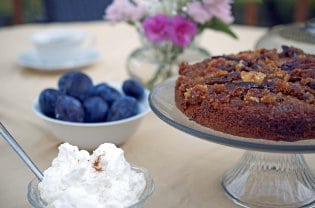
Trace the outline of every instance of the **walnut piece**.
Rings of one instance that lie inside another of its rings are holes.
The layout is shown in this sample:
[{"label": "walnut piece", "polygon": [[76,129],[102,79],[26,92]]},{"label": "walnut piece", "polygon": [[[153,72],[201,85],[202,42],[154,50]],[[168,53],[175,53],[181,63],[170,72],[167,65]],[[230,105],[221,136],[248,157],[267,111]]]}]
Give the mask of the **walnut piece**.
[{"label": "walnut piece", "polygon": [[241,71],[241,79],[245,82],[253,82],[258,84],[262,84],[266,76],[267,75],[261,72],[253,71],[245,72],[247,71]]}]

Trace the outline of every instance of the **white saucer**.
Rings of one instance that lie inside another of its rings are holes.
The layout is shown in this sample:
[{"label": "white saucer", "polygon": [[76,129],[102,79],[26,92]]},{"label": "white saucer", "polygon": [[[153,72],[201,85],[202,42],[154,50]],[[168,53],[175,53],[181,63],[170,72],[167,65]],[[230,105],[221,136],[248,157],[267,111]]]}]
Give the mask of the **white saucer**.
[{"label": "white saucer", "polygon": [[69,60],[66,60],[58,62],[44,62],[40,60],[35,50],[34,49],[26,51],[22,53],[17,57],[17,61],[19,65],[29,68],[37,70],[46,71],[54,71],[71,69],[76,68],[81,68],[91,64],[97,61],[101,56],[99,51],[94,48],[86,48],[79,56]]}]

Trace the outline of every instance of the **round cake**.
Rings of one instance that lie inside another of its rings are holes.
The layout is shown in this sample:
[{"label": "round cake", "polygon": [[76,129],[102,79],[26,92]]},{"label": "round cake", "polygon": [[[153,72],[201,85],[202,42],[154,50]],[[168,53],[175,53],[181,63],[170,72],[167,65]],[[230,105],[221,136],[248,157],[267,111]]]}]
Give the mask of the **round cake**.
[{"label": "round cake", "polygon": [[279,141],[295,141],[315,138],[315,55],[306,54],[301,50],[293,47],[283,46],[282,51],[261,49],[253,51],[246,51],[233,55],[216,56],[192,65],[184,63],[179,66],[179,76],[176,81],[175,94],[175,104],[189,119],[209,128],[226,133],[238,136]]}]

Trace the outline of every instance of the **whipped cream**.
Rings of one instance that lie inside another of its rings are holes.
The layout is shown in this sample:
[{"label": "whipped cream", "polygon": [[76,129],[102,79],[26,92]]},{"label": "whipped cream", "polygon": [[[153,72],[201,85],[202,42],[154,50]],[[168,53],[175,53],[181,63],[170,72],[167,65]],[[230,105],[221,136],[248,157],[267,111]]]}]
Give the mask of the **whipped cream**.
[{"label": "whipped cream", "polygon": [[125,160],[123,150],[117,147],[113,144],[106,143],[101,145],[90,155],[87,151],[78,149],[78,147],[65,143],[59,146],[59,154],[53,161],[51,167],[44,171],[44,177],[38,186],[40,193],[42,199],[48,204],[47,208],[85,208],[89,207],[98,208],[118,208],[127,207],[137,202],[146,185],[145,179],[143,173],[139,173],[131,169],[130,164]]}]

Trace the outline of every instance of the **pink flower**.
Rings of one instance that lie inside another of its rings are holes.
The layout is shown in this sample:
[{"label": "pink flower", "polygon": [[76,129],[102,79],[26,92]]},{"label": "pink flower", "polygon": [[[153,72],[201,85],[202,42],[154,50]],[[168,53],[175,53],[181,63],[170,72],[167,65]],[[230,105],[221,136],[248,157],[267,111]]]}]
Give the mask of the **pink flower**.
[{"label": "pink flower", "polygon": [[168,29],[168,31],[169,39],[176,45],[180,47],[184,47],[189,45],[193,37],[196,35],[197,31],[197,27],[195,23],[190,20],[185,18],[185,17],[179,15],[175,15],[177,16],[174,16]]},{"label": "pink flower", "polygon": [[163,14],[159,14],[154,16],[146,18],[143,23],[144,33],[147,38],[151,41],[155,43],[159,43],[166,40],[170,41],[174,44],[180,47],[184,47],[190,44],[192,38],[196,35],[197,31],[197,27],[195,23],[188,19],[182,16],[178,15],[175,16],[171,19],[167,16]]},{"label": "pink flower", "polygon": [[128,0],[114,0],[112,4],[108,6],[105,12],[105,19],[110,21],[113,22],[126,21],[133,20],[131,21],[136,21],[140,19],[144,16],[145,12],[145,8],[144,7],[140,5],[136,5],[132,3]]},{"label": "pink flower", "polygon": [[234,19],[231,13],[231,6],[232,0],[203,0],[204,6],[205,8],[208,12],[210,16],[214,16],[218,18],[224,22],[228,24],[232,23],[234,20]]},{"label": "pink flower", "polygon": [[207,5],[212,4],[218,4],[222,1],[226,1],[224,0],[203,0],[204,5],[205,4],[209,4]]},{"label": "pink flower", "polygon": [[128,11],[127,9],[126,12],[126,16],[130,17],[129,18],[129,20],[135,21],[139,20],[144,16],[146,12],[146,8],[142,5],[136,5],[138,6],[133,5],[133,7],[129,7]]},{"label": "pink flower", "polygon": [[204,6],[201,2],[193,2],[187,5],[187,12],[190,17],[195,21],[202,24],[210,20],[213,17],[208,12]]},{"label": "pink flower", "polygon": [[170,20],[168,16],[162,14],[158,14],[158,15],[147,17],[142,24],[143,26],[145,36],[151,41],[155,43],[158,43],[163,41],[166,40],[168,35],[168,31],[167,30],[170,23]]}]

